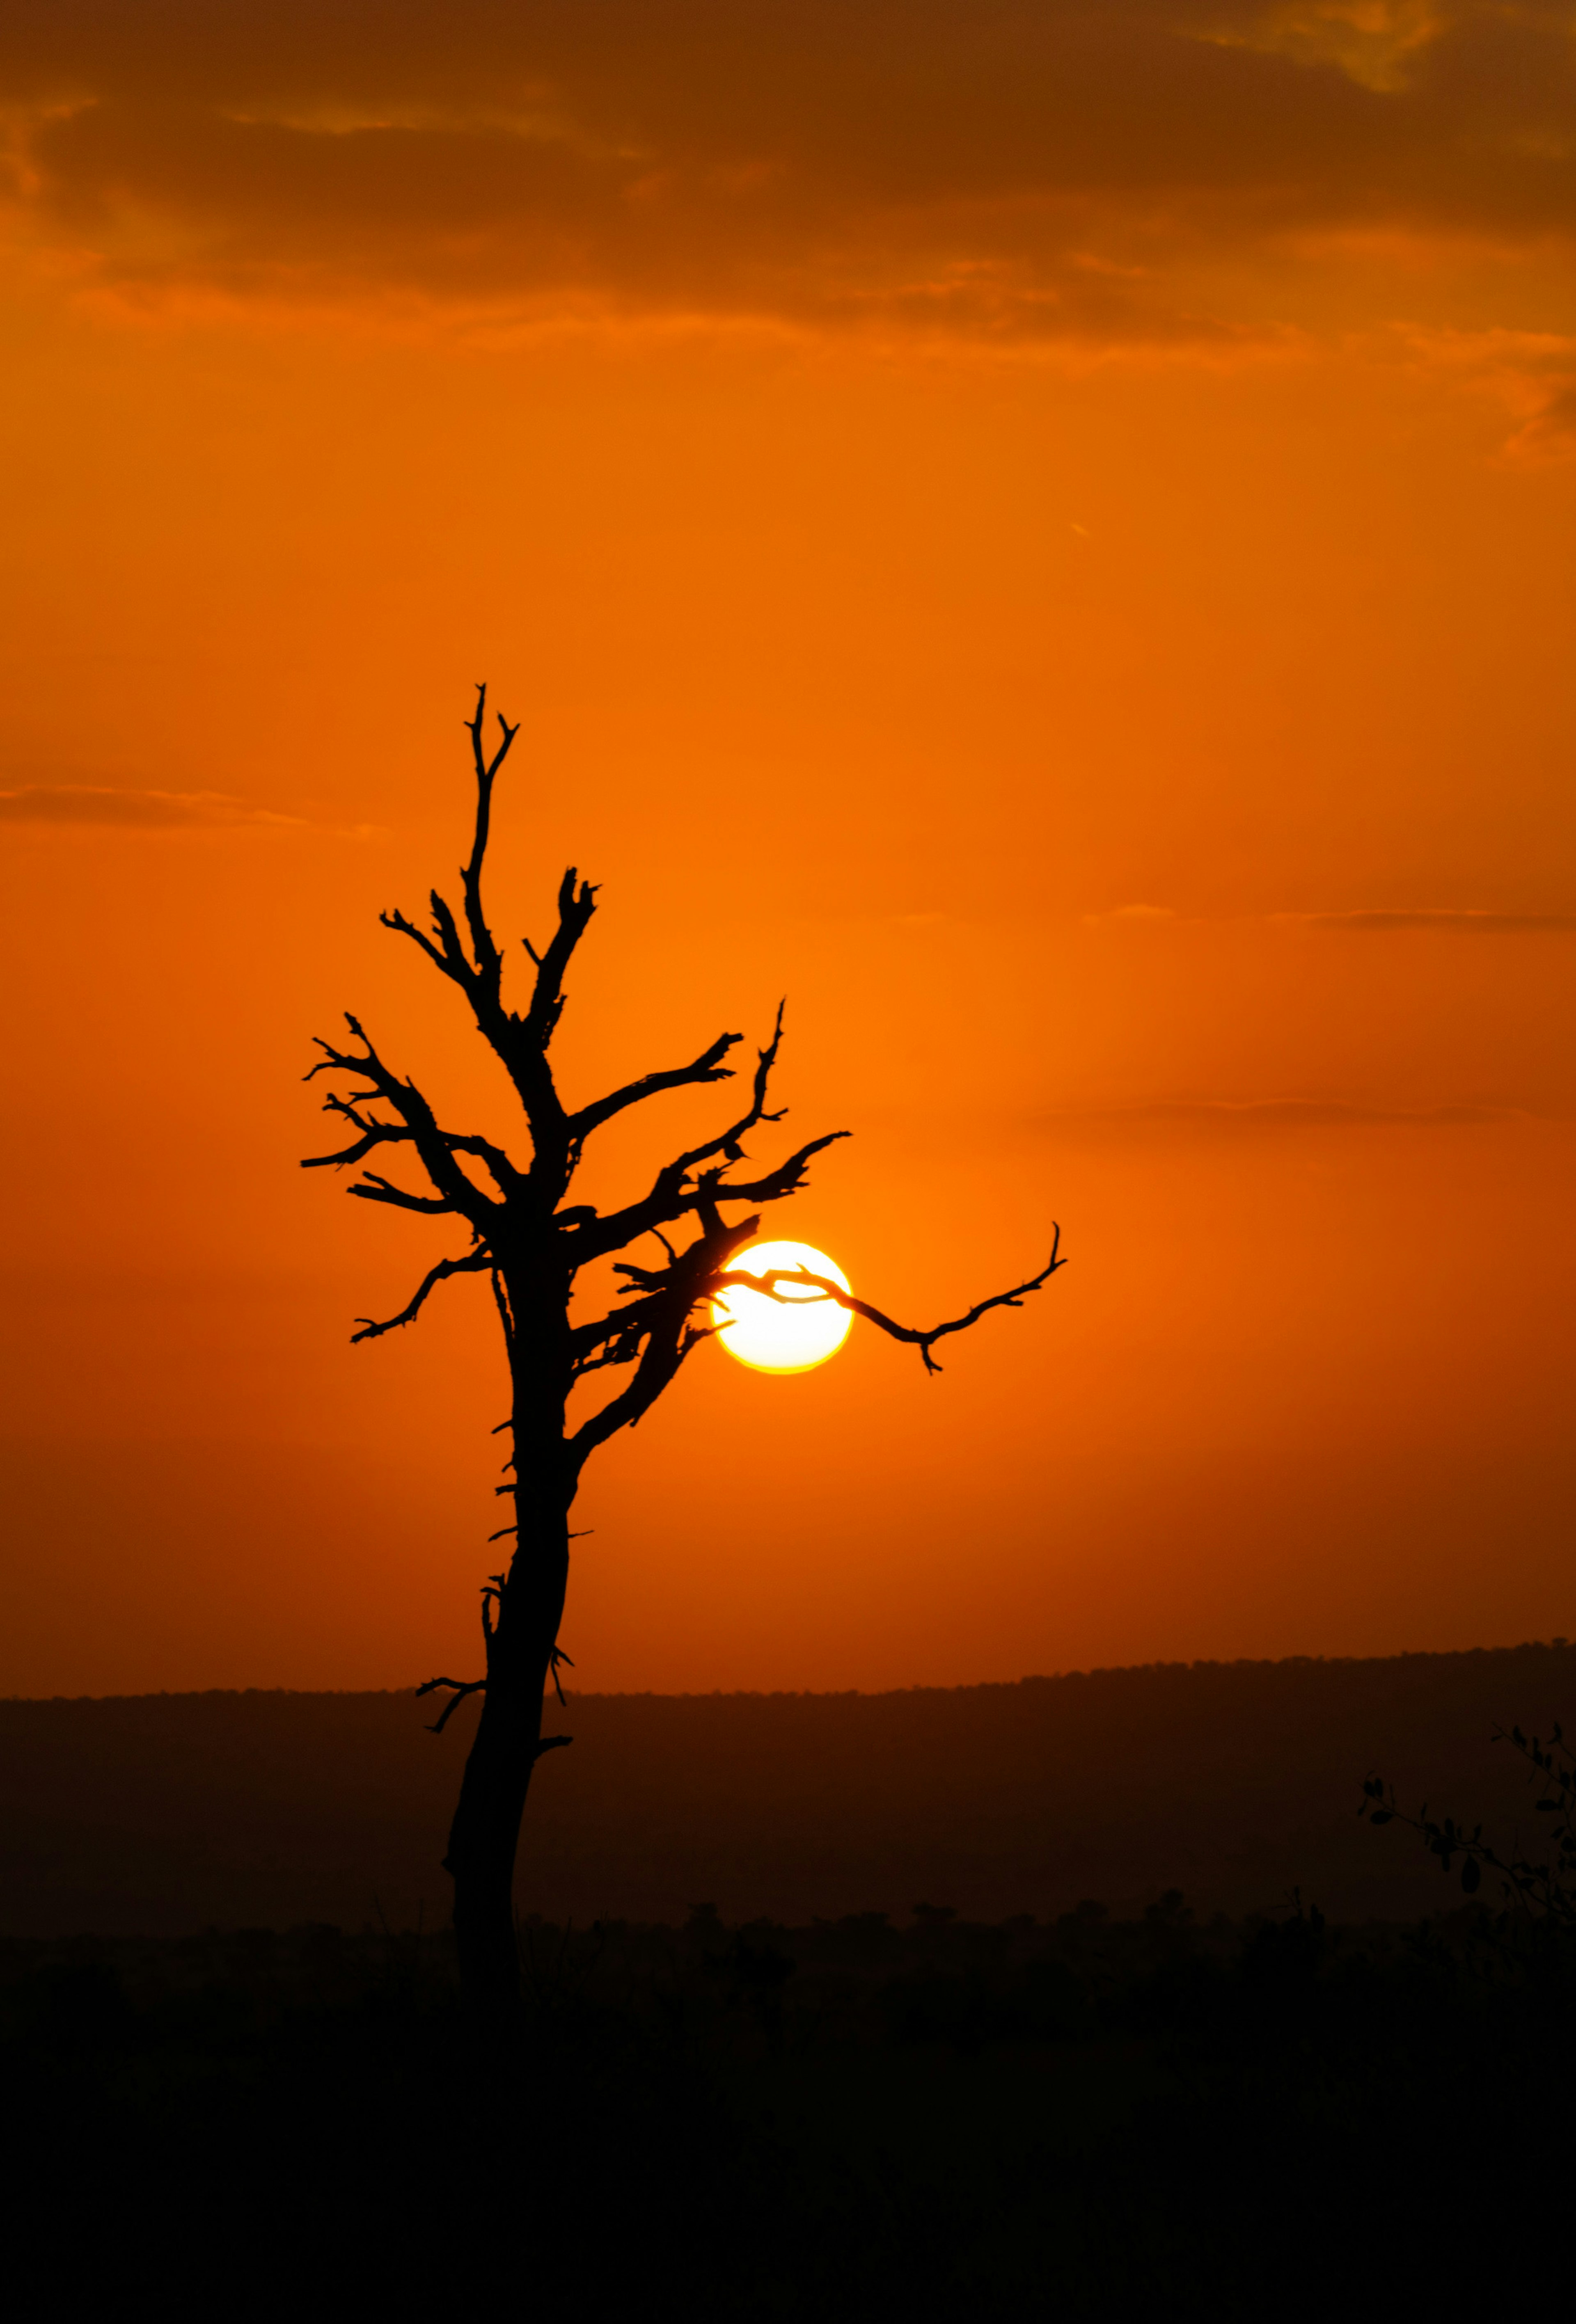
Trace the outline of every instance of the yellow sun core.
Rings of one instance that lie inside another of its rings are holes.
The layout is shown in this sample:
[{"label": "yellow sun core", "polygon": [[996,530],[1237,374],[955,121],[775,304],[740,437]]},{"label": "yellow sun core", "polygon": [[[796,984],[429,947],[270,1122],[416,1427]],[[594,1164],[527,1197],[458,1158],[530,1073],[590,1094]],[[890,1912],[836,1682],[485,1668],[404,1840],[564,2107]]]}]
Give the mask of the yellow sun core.
[{"label": "yellow sun core", "polygon": [[[738,1288],[727,1290],[712,1303],[711,1316],[723,1347],[737,1360],[753,1369],[777,1373],[809,1370],[828,1360],[843,1343],[852,1321],[851,1312],[809,1286],[782,1284],[776,1296]],[[765,1241],[749,1245],[730,1261],[730,1271],[763,1276],[770,1271],[803,1269],[848,1291],[848,1278],[824,1253],[797,1241]]]}]

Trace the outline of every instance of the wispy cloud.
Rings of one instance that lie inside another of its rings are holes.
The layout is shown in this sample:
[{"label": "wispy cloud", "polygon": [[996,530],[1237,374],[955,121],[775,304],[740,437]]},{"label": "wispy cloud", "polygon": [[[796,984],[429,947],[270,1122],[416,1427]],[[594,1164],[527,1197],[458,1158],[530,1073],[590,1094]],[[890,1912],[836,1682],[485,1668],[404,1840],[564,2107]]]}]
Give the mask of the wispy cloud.
[{"label": "wispy cloud", "polygon": [[1247,1099],[1209,1097],[1164,1099],[1055,1108],[1035,1118],[1040,1130],[1084,1125],[1107,1129],[1172,1127],[1231,1134],[1250,1134],[1308,1129],[1334,1130],[1404,1127],[1423,1129],[1463,1128],[1541,1119],[1525,1109],[1479,1102],[1454,1101],[1423,1105],[1386,1104],[1358,1100],[1284,1097]]},{"label": "wispy cloud", "polygon": [[1421,52],[1446,30],[1447,8],[1432,0],[1273,0],[1271,5],[1243,18],[1241,12],[1221,9],[1219,29],[1206,19],[1194,38],[1284,56],[1298,64],[1334,66],[1365,88],[1388,94],[1406,88]]},{"label": "wispy cloud", "polygon": [[329,828],[303,818],[279,814],[221,794],[207,792],[181,792],[96,785],[32,784],[0,791],[0,824],[107,828],[148,832],[257,827],[304,832]]},{"label": "wispy cloud", "polygon": [[1576,912],[1544,913],[1425,908],[1408,909],[1366,909],[1275,916],[1326,931],[1380,934],[1418,932],[1455,935],[1576,935]]},{"label": "wispy cloud", "polygon": [[1164,928],[1230,926],[1298,928],[1325,932],[1381,935],[1413,933],[1503,936],[1576,934],[1576,911],[1534,912],[1497,910],[1485,908],[1360,908],[1323,911],[1282,911],[1256,914],[1186,914],[1163,906],[1129,905],[1084,916],[1086,925]]},{"label": "wispy cloud", "polygon": [[1519,329],[1501,325],[1487,328],[1427,327],[1407,325],[1395,334],[1413,362],[1437,374],[1451,374],[1499,401],[1517,424],[1501,451],[1512,464],[1541,464],[1576,456],[1576,337],[1568,333]]}]

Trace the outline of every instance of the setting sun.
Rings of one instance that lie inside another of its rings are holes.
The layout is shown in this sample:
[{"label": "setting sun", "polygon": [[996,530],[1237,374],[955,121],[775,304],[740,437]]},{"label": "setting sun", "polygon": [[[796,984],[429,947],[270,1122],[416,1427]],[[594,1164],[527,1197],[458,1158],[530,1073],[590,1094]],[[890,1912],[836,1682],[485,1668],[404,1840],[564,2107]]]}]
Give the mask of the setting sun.
[{"label": "setting sun", "polygon": [[[850,1312],[815,1290],[783,1285],[778,1296],[735,1288],[712,1304],[712,1318],[723,1347],[739,1361],[753,1369],[778,1372],[803,1371],[823,1363],[843,1344],[853,1319]],[[811,1247],[791,1240],[752,1243],[732,1261],[733,1270],[760,1276],[775,1269],[803,1269],[850,1290],[848,1278],[829,1257]]]}]

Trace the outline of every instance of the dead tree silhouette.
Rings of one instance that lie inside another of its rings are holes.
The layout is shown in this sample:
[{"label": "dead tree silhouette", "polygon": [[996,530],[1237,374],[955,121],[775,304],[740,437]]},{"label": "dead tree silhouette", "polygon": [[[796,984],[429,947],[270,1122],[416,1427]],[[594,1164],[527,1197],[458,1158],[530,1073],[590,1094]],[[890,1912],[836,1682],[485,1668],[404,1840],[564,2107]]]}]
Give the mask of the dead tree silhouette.
[{"label": "dead tree silhouette", "polygon": [[[373,1339],[414,1321],[437,1285],[461,1275],[487,1277],[500,1318],[511,1382],[512,1484],[513,1553],[483,1589],[484,1676],[472,1680],[433,1677],[418,1692],[449,1693],[437,1731],[461,1699],[480,1692],[483,1702],[444,1859],[454,1887],[454,1922],[462,1981],[469,1998],[490,2014],[512,2008],[520,1989],[512,1888],[520,1824],[535,1760],[569,1738],[541,1735],[545,1691],[567,1659],[558,1645],[570,1564],[570,1515],[588,1459],[618,1432],[642,1419],[712,1327],[701,1318],[714,1296],[739,1284],[783,1296],[786,1282],[818,1290],[919,1352],[932,1373],[936,1342],[1039,1289],[1061,1266],[1058,1229],[1048,1264],[1034,1277],[925,1332],[904,1326],[831,1283],[800,1270],[758,1277],[729,1270],[729,1261],[757,1232],[759,1207],[795,1194],[813,1157],[848,1132],[818,1136],[759,1176],[737,1176],[750,1133],[783,1118],[767,1101],[783,1034],[783,1009],[756,1065],[749,1104],[717,1133],[663,1165],[644,1195],[609,1213],[565,1200],[589,1138],[616,1116],[665,1092],[731,1078],[726,1058],[742,1037],[722,1034],[689,1064],[649,1073],[573,1110],[561,1100],[548,1054],[565,1004],[564,976],[595,910],[596,888],[568,870],[557,892],[558,926],[542,953],[525,944],[533,972],[524,1009],[506,1005],[504,955],[487,921],[482,891],[496,781],[518,730],[499,717],[500,740],[489,757],[484,739],[485,686],[469,724],[477,792],[473,841],[461,877],[463,918],[433,890],[431,936],[395,909],[380,921],[415,945],[459,992],[509,1080],[524,1114],[532,1154],[524,1167],[487,1138],[445,1130],[422,1090],[386,1064],[356,1017],[346,1015],[356,1049],[317,1041],[323,1054],[310,1074],[350,1077],[324,1107],[351,1131],[350,1142],[302,1167],[362,1166],[388,1149],[409,1148],[431,1191],[410,1192],[365,1166],[349,1194],[425,1216],[454,1216],[469,1229],[470,1248],[430,1268],[404,1309],[384,1320],[360,1319],[355,1340]],[[592,1321],[570,1320],[577,1276],[599,1260],[625,1278],[616,1306]],[[572,1391],[597,1373],[623,1370],[630,1376],[599,1407],[570,1420]],[[651,1268],[617,1257],[653,1237],[665,1256]]]}]

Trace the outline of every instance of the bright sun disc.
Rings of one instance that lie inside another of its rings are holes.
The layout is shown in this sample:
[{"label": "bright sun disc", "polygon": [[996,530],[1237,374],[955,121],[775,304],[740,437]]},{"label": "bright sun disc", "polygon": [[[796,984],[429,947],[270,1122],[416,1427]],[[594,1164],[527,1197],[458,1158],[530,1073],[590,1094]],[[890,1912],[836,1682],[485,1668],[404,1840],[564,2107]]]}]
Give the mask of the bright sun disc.
[{"label": "bright sun disc", "polygon": [[[853,1321],[850,1311],[812,1289],[783,1285],[778,1297],[738,1288],[727,1291],[712,1303],[711,1316],[724,1348],[739,1361],[754,1369],[780,1372],[803,1371],[822,1363],[840,1347]],[[761,1276],[772,1270],[803,1268],[848,1290],[848,1277],[824,1253],[796,1241],[754,1242],[732,1259],[729,1270]]]}]

